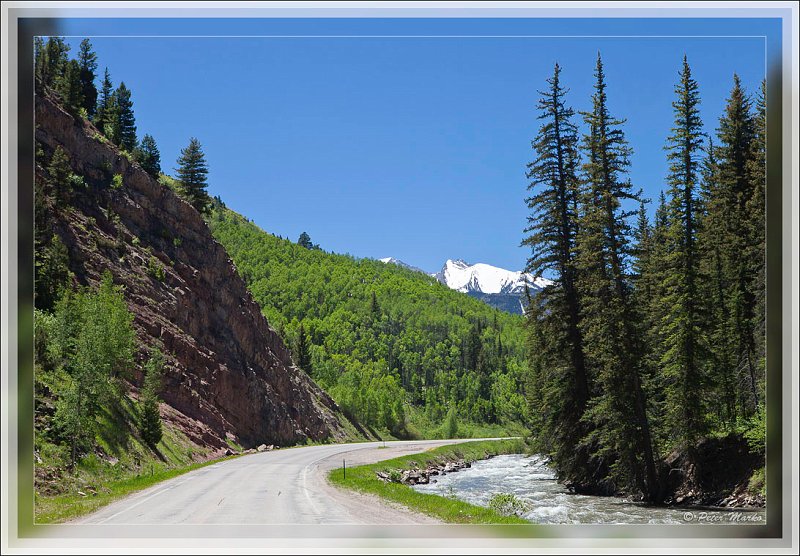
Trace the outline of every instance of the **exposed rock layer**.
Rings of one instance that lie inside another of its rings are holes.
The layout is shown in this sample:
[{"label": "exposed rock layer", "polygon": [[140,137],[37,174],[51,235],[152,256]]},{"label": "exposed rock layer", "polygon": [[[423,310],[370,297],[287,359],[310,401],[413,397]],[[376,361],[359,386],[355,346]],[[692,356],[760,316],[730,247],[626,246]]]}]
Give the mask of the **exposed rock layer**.
[{"label": "exposed rock layer", "polygon": [[[92,125],[71,115],[50,98],[39,96],[36,102],[36,138],[48,160],[58,145],[67,153],[73,173],[84,177],[88,187],[69,193],[71,199],[64,207],[51,206],[52,227],[68,248],[71,270],[80,284],[97,284],[106,270],[111,271],[115,284],[122,284],[140,344],[139,359],[144,359],[150,346],[159,345],[168,357],[162,399],[179,413],[174,420],[196,443],[223,448],[227,436],[248,448],[262,443],[284,445],[310,440],[345,440],[345,418],[334,401],[294,364],[281,338],[268,324],[223,247],[214,239],[199,212],[141,169],[101,137]],[[114,188],[112,179],[118,174],[122,177],[122,187]],[[37,167],[37,179],[42,179],[41,168]]]}]

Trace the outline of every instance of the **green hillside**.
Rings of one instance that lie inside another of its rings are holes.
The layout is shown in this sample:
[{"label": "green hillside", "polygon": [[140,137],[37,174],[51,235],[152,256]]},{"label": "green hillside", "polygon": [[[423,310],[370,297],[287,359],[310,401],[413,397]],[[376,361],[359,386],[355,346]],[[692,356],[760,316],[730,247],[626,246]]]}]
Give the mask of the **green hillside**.
[{"label": "green hillside", "polygon": [[521,385],[524,372],[524,334],[522,317],[506,314],[462,293],[454,292],[427,275],[378,261],[325,252],[310,244],[306,247],[268,233],[216,200],[208,222],[216,239],[223,244],[268,319],[291,347],[296,361],[345,409],[364,424],[400,437],[411,436],[463,435],[491,431],[502,432],[524,421],[525,403]]}]

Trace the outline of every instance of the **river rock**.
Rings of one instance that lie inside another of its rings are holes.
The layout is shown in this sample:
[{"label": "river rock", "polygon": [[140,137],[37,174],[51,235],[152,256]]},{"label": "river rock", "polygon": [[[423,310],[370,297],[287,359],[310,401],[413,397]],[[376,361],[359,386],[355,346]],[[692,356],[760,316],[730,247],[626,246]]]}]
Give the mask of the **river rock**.
[{"label": "river rock", "polygon": [[261,444],[255,449],[259,452],[263,452],[266,451],[267,447],[265,444]]}]

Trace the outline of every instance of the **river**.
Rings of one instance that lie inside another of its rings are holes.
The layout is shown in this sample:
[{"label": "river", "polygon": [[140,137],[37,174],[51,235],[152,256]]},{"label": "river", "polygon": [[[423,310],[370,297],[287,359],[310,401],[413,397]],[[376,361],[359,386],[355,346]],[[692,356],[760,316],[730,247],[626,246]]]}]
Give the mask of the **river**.
[{"label": "river", "polygon": [[565,487],[557,482],[553,470],[548,467],[542,457],[515,454],[497,456],[491,459],[474,462],[471,468],[441,476],[432,477],[437,482],[413,487],[418,491],[457,498],[476,505],[488,506],[493,495],[500,493],[511,493],[528,505],[521,517],[534,523],[545,524],[584,523],[622,524],[645,523],[668,524],[748,524],[763,525],[766,521],[765,510],[734,510],[700,508],[654,507],[632,502],[623,498],[571,494]]}]

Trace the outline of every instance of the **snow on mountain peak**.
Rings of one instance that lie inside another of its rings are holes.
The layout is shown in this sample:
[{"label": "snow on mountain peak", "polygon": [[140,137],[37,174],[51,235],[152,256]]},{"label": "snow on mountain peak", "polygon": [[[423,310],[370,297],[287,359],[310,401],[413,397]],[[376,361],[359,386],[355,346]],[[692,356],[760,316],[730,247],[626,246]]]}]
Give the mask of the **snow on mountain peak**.
[{"label": "snow on mountain peak", "polygon": [[393,257],[382,258],[377,260],[386,264],[393,264],[415,271],[422,272],[426,274],[423,270],[417,267],[408,264],[400,260]]},{"label": "snow on mountain peak", "polygon": [[511,271],[483,263],[478,263],[471,265],[460,259],[455,260],[447,260],[440,272],[434,275],[440,282],[457,291],[493,294],[519,294],[524,293],[526,284],[534,290],[540,289],[550,282],[541,278],[536,279],[533,275],[517,271]]}]

